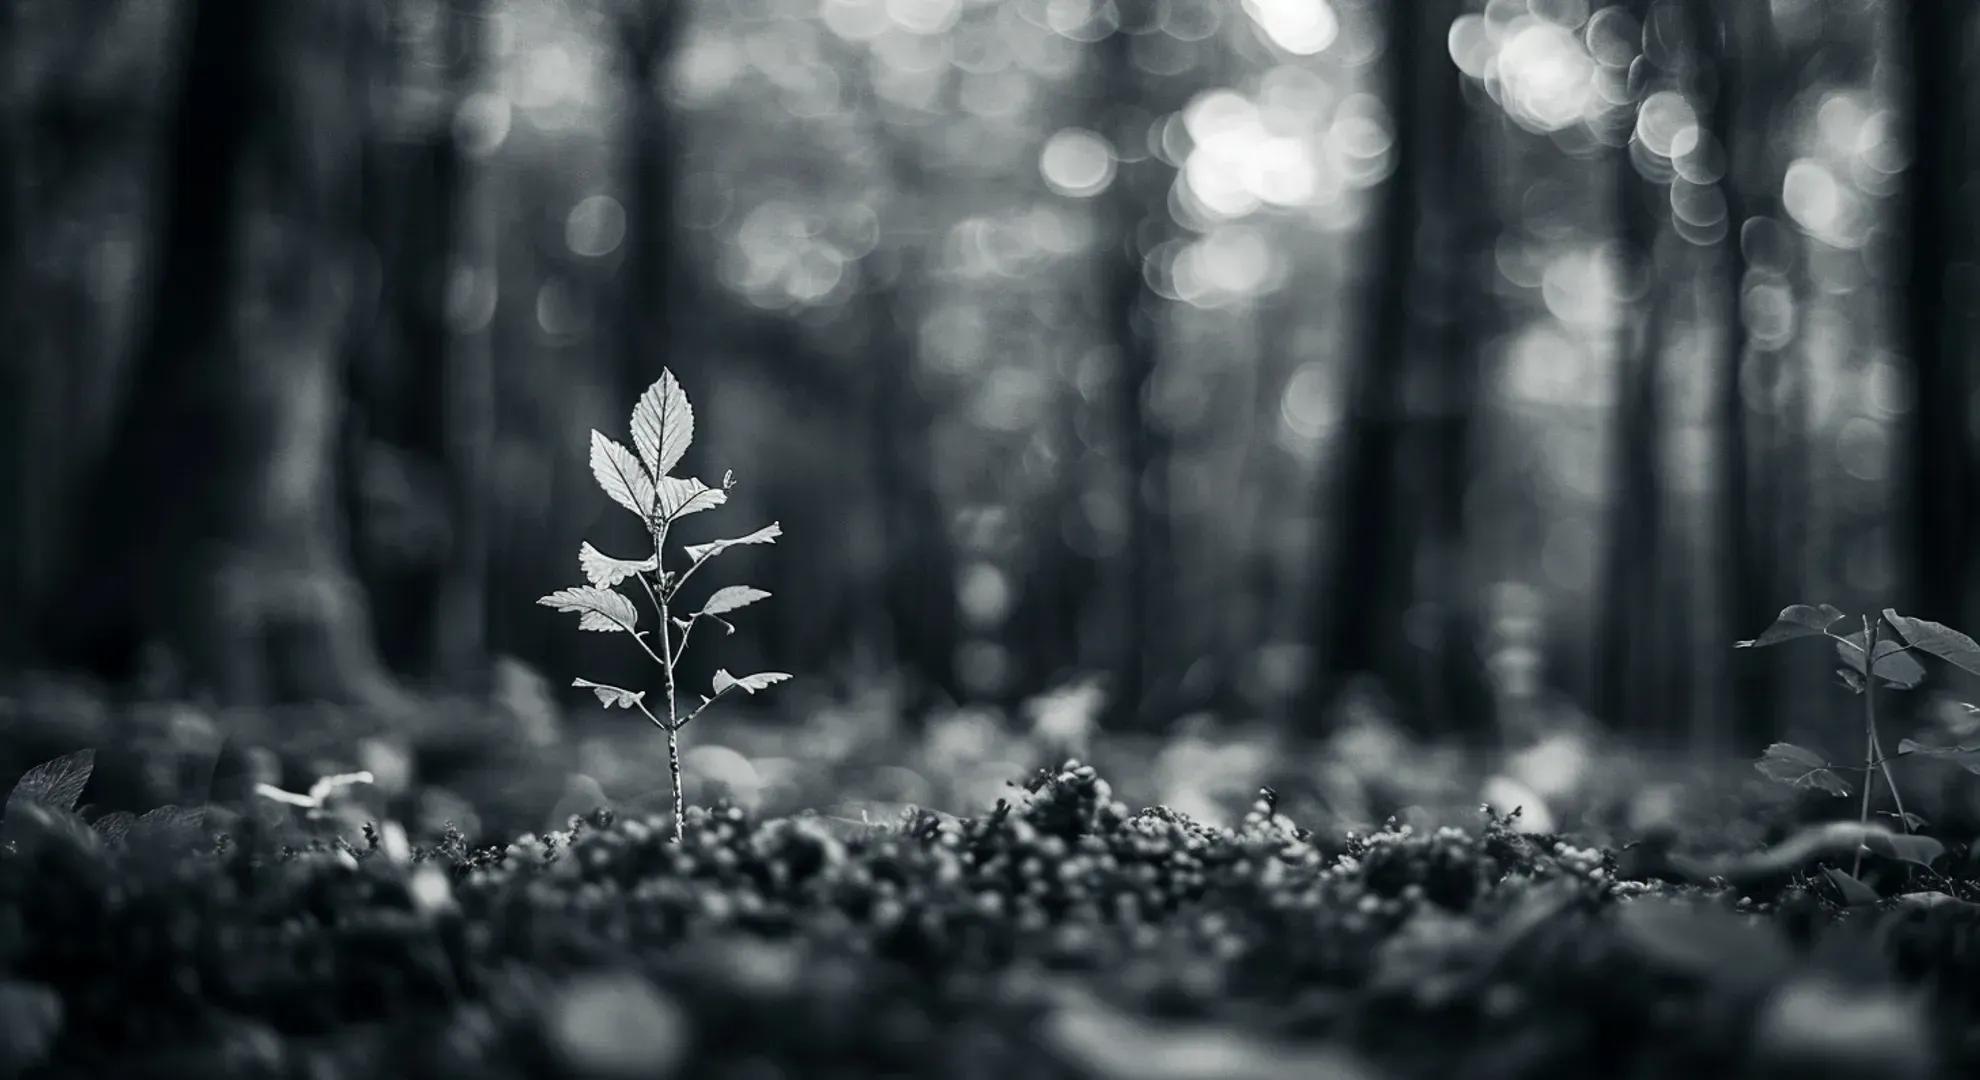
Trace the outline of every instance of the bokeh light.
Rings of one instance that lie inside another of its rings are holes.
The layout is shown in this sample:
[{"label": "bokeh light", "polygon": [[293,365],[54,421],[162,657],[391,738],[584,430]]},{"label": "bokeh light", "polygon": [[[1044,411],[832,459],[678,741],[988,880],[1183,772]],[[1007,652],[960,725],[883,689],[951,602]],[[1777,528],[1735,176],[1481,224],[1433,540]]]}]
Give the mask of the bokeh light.
[{"label": "bokeh light", "polygon": [[1328,0],[1243,0],[1244,9],[1268,39],[1281,49],[1294,55],[1309,56],[1322,52],[1334,41],[1339,31],[1339,19]]},{"label": "bokeh light", "polygon": [[1116,166],[1112,147],[1102,136],[1084,129],[1068,128],[1055,133],[1047,140],[1040,157],[1039,167],[1046,184],[1056,193],[1072,197],[1090,197],[1104,192],[1115,177]]}]

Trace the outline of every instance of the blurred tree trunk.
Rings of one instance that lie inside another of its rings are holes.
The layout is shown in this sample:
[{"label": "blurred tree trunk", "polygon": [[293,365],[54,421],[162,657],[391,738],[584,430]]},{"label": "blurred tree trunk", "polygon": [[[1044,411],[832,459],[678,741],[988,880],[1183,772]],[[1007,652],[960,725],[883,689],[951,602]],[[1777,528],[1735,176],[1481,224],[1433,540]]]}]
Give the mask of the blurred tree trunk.
[{"label": "blurred tree trunk", "polygon": [[[1734,627],[1731,615],[1721,632],[1733,632],[1732,640],[1749,637],[1788,603],[1821,598],[1809,592],[1821,577],[1811,569],[1823,545],[1811,542],[1812,477],[1809,447],[1811,395],[1806,389],[1800,328],[1809,297],[1801,245],[1793,245],[1774,258],[1787,264],[1746,268],[1764,272],[1740,284],[1739,311],[1743,314],[1747,285],[1779,284],[1794,298],[1780,344],[1751,340],[1739,367],[1743,390],[1770,396],[1768,409],[1744,413],[1748,462],[1767,482],[1750,486],[1746,515],[1756,561],[1749,574],[1750,602],[1759,605]],[[1766,8],[1739,6],[1727,16],[1728,51],[1734,54],[1742,120],[1734,120],[1735,139],[1727,145],[1727,180],[1738,185],[1746,219],[1762,229],[1789,229],[1780,196],[1787,161],[1773,149],[1793,103],[1796,73]],[[1840,703],[1825,688],[1830,664],[1818,650],[1769,650],[1735,657],[1735,677],[1750,677],[1759,688],[1749,715],[1737,718],[1734,732],[1748,752],[1781,735],[1787,717],[1802,722]],[[1733,250],[1745,259],[1745,223],[1734,219]]]},{"label": "blurred tree trunk", "polygon": [[[1726,205],[1728,231],[1713,256],[1720,323],[1716,416],[1719,475],[1715,552],[1718,583],[1718,630],[1704,648],[1727,673],[1724,696],[1712,695],[1730,709],[1730,724],[1713,724],[1693,734],[1703,750],[1763,745],[1773,735],[1767,664],[1743,655],[1727,661],[1729,643],[1750,635],[1770,617],[1768,578],[1757,553],[1755,522],[1758,508],[1751,492],[1747,408],[1742,370],[1747,362],[1748,336],[1743,310],[1747,265],[1741,234],[1749,215],[1746,193],[1767,146],[1751,98],[1767,92],[1768,84],[1755,81],[1743,26],[1757,13],[1736,7],[1721,12],[1707,0],[1691,0],[1689,16],[1702,70],[1717,82],[1707,125],[1724,150],[1725,170],[1718,185]],[[1709,719],[1714,710],[1698,709],[1699,717]]]},{"label": "blurred tree trunk", "polygon": [[[1117,148],[1137,147],[1137,152],[1118,163],[1118,172],[1105,197],[1103,235],[1113,245],[1104,251],[1100,285],[1105,329],[1119,356],[1114,380],[1127,530],[1121,572],[1123,602],[1118,661],[1111,690],[1114,714],[1121,725],[1143,727],[1157,722],[1158,688],[1150,677],[1150,659],[1162,641],[1153,631],[1168,615],[1172,547],[1166,438],[1147,409],[1159,355],[1156,330],[1160,300],[1148,288],[1143,268],[1145,224],[1169,220],[1167,168],[1138,147],[1145,139],[1145,114],[1137,108],[1149,99],[1132,55],[1130,27],[1144,23],[1154,6],[1150,0],[1132,0],[1120,9],[1123,25],[1100,42],[1100,98],[1108,120],[1100,126]],[[1166,672],[1161,684],[1173,681]]]},{"label": "blurred tree trunk", "polygon": [[870,434],[879,504],[877,519],[883,578],[880,598],[886,624],[884,648],[920,686],[905,703],[910,715],[920,715],[931,690],[954,702],[962,697],[954,664],[960,632],[954,547],[935,485],[932,408],[915,380],[918,335],[912,323],[915,312],[926,309],[915,296],[915,284],[923,280],[921,252],[903,249],[887,280],[869,289],[871,335],[869,361]]},{"label": "blurred tree trunk", "polygon": [[[1446,58],[1443,31],[1456,12],[1425,3],[1388,6],[1388,103],[1397,128],[1395,166],[1384,186],[1374,247],[1369,323],[1347,387],[1347,414],[1330,499],[1323,498],[1323,573],[1313,602],[1319,672],[1308,707],[1324,708],[1357,676],[1374,676],[1410,724],[1450,731],[1470,722],[1490,726],[1490,697],[1477,648],[1475,618],[1463,571],[1463,499],[1469,483],[1470,430],[1476,406],[1480,309],[1467,294],[1478,286],[1481,235],[1490,231],[1482,194],[1457,187],[1477,183],[1481,158],[1456,71]],[[1427,422],[1412,426],[1411,414],[1421,413]]]},{"label": "blurred tree trunk", "polygon": [[[28,339],[20,297],[25,276],[22,265],[27,256],[21,206],[26,147],[22,121],[26,113],[18,59],[19,14],[14,4],[0,4],[0,341],[11,343],[0,363],[0,414],[6,420],[0,439],[0,507],[7,507],[7,520],[0,522],[0,610],[15,612],[27,611],[30,573],[26,558],[29,515],[25,513],[30,452],[25,409],[32,392]],[[0,619],[0,667],[21,660],[26,646],[24,619]]]},{"label": "blurred tree trunk", "polygon": [[[1488,167],[1479,124],[1466,97],[1464,79],[1441,54],[1443,35],[1432,33],[1425,44],[1429,93],[1424,135],[1439,156],[1425,184],[1424,225],[1429,229],[1423,251],[1437,253],[1419,268],[1435,291],[1434,324],[1426,327],[1432,354],[1424,358],[1419,392],[1427,414],[1419,452],[1426,491],[1422,531],[1425,549],[1416,560],[1410,607],[1427,720],[1446,733],[1490,737],[1497,733],[1493,687],[1481,653],[1480,600],[1467,561],[1466,503],[1477,458],[1474,440],[1485,348],[1498,331],[1498,313],[1488,284],[1497,273],[1493,255],[1499,225],[1491,193],[1477,188],[1504,170]],[[1434,11],[1433,29],[1447,27],[1466,7],[1461,0]]]},{"label": "blurred tree trunk", "polygon": [[1259,305],[1257,347],[1251,369],[1250,417],[1245,427],[1246,453],[1241,469],[1244,485],[1243,524],[1236,534],[1248,539],[1235,580],[1241,583],[1243,619],[1233,621],[1222,661],[1230,711],[1257,710],[1267,723],[1284,724],[1297,704],[1297,693],[1282,681],[1245,678],[1266,646],[1302,639],[1306,614],[1293,581],[1285,572],[1281,539],[1287,518],[1284,497],[1301,486],[1290,455],[1280,441],[1286,395],[1295,372],[1318,351],[1308,347],[1309,334],[1317,339],[1320,329],[1304,301],[1312,285],[1296,269],[1289,284]]},{"label": "blurred tree trunk", "polygon": [[[867,399],[877,509],[875,521],[881,565],[879,655],[895,660],[913,691],[903,703],[910,718],[922,715],[937,696],[955,702],[964,696],[955,663],[962,635],[955,542],[937,488],[934,436],[936,409],[918,383],[920,337],[915,319],[931,305],[925,293],[927,247],[933,236],[930,213],[938,194],[926,164],[928,149],[913,133],[890,122],[874,104],[869,119],[868,131],[909,233],[889,248],[866,295],[869,351]],[[943,98],[953,96],[954,79],[944,82]]]},{"label": "blurred tree trunk", "polygon": [[1324,498],[1318,519],[1324,523],[1323,572],[1314,596],[1319,672],[1312,701],[1316,719],[1356,675],[1382,675],[1404,635],[1401,606],[1406,602],[1406,580],[1413,558],[1412,536],[1400,519],[1394,490],[1402,448],[1412,280],[1419,231],[1418,180],[1424,138],[1415,125],[1422,112],[1425,41],[1434,36],[1420,4],[1397,4],[1387,8],[1386,95],[1396,131],[1394,168],[1382,188],[1373,243],[1368,322],[1346,387],[1346,413],[1330,499]]},{"label": "blurred tree trunk", "polygon": [[[352,224],[364,248],[356,308],[347,322],[346,379],[348,388],[343,483],[355,571],[371,599],[372,625],[382,657],[395,671],[423,677],[434,674],[438,597],[452,542],[444,481],[444,363],[449,339],[444,302],[450,259],[444,170],[453,153],[453,102],[429,86],[409,87],[401,56],[403,29],[387,25],[389,13],[367,12],[368,50],[353,96],[366,121],[359,148],[360,186]],[[437,99],[424,132],[391,132],[390,115],[402,100],[424,94]],[[443,35],[455,17],[451,6],[441,23]]]},{"label": "blurred tree trunk", "polygon": [[697,381],[685,368],[673,317],[678,298],[674,249],[677,178],[675,168],[683,150],[665,99],[667,73],[688,18],[686,0],[621,0],[620,39],[629,81],[626,136],[627,171],[625,197],[626,222],[620,382],[618,400],[624,402],[629,413],[633,402],[658,376],[662,366],[670,367],[702,402],[711,401],[715,388]]},{"label": "blurred tree trunk", "polygon": [[1961,187],[1965,183],[1970,120],[1963,66],[1969,54],[1969,4],[1917,2],[1902,6],[1910,55],[1910,151],[1905,208],[1908,242],[1902,339],[1913,368],[1914,400],[1907,495],[1911,511],[1909,580],[1902,593],[1910,614],[1960,624],[1970,612],[1976,511],[1980,503],[1980,468],[1976,467],[1973,444],[1974,392],[1973,362],[1956,328],[1970,316],[1948,303],[1956,264],[1968,254],[1959,247],[1973,221]]},{"label": "blurred tree trunk", "polygon": [[438,287],[432,301],[446,330],[444,347],[439,416],[446,467],[446,504],[454,541],[440,579],[433,640],[434,672],[445,684],[463,688],[479,687],[487,665],[487,589],[489,576],[491,507],[490,468],[495,439],[495,402],[491,322],[482,312],[493,307],[499,292],[495,219],[486,169],[471,159],[457,118],[483,78],[489,29],[483,0],[451,0],[448,17],[448,109],[436,141],[434,222],[441,231],[437,265],[445,270],[428,287]]},{"label": "blurred tree trunk", "polygon": [[1076,390],[1060,393],[1053,409],[1054,447],[1061,456],[1056,479],[1033,513],[1025,514],[1028,536],[1022,547],[1028,556],[1010,624],[1010,637],[1019,658],[1020,686],[1045,687],[1062,682],[1070,675],[1103,669],[1109,658],[1106,648],[1095,649],[1091,640],[1096,598],[1105,579],[1103,560],[1071,543],[1068,530],[1085,529],[1082,497],[1092,484],[1079,432],[1083,422],[1091,422],[1090,406]]},{"label": "blurred tree trunk", "polygon": [[1628,144],[1614,153],[1616,216],[1624,261],[1623,278],[1644,290],[1642,303],[1618,308],[1614,348],[1617,382],[1612,433],[1609,527],[1601,579],[1597,665],[1598,712],[1619,730],[1641,736],[1652,736],[1667,714],[1660,702],[1666,689],[1660,676],[1667,648],[1660,638],[1660,614],[1666,601],[1659,587],[1664,565],[1662,487],[1659,463],[1662,413],[1659,387],[1665,290],[1655,261],[1663,208],[1636,170]]},{"label": "blurred tree trunk", "polygon": [[336,340],[351,290],[351,259],[333,225],[353,146],[339,51],[353,26],[340,4],[210,0],[189,9],[180,94],[165,156],[151,312],[137,339],[132,390],[122,403],[116,437],[97,472],[71,545],[67,587],[50,594],[51,642],[64,657],[113,674],[129,673],[143,645],[156,642],[171,650],[189,687],[235,702],[324,699],[389,704],[395,696],[374,655],[362,599],[347,570],[333,476],[342,388]]}]

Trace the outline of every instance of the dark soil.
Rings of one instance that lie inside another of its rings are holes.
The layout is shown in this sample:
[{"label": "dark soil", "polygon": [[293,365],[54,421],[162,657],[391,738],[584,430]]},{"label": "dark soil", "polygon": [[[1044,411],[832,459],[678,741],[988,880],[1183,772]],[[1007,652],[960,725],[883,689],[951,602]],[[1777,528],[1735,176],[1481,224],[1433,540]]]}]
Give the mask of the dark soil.
[{"label": "dark soil", "polygon": [[127,1077],[620,1076],[1784,1076],[1919,1077],[1980,1071],[1980,907],[1939,890],[1845,910],[1799,873],[1762,888],[1628,879],[1614,853],[1516,829],[1517,820],[1481,813],[1476,829],[1316,837],[1284,818],[1266,791],[1238,829],[1213,829],[1162,807],[1132,813],[1090,767],[1040,773],[979,819],[919,813],[880,827],[806,816],[755,821],[738,809],[690,810],[680,846],[663,817],[593,815],[560,832],[475,851],[457,836],[410,848],[392,831],[284,847],[242,818],[218,838],[192,813],[164,813],[94,829],[55,800],[13,799],[0,858],[0,1074]]}]

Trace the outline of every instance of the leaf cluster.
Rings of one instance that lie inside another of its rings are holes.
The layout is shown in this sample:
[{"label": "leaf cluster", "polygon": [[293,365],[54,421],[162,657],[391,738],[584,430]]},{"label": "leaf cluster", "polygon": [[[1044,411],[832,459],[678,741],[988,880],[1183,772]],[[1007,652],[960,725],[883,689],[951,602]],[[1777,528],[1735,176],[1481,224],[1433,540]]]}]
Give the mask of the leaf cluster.
[{"label": "leaf cluster", "polygon": [[[589,464],[595,480],[610,499],[637,516],[652,542],[652,550],[641,558],[622,558],[604,553],[587,541],[579,548],[579,567],[587,582],[542,596],[536,603],[578,616],[580,630],[629,634],[663,671],[667,692],[664,719],[647,705],[645,692],[577,678],[572,685],[593,691],[603,707],[637,710],[662,730],[677,731],[725,693],[737,689],[753,694],[790,677],[782,672],[765,672],[739,677],[720,670],[700,705],[684,717],[675,709],[676,669],[693,629],[705,619],[733,631],[725,616],[771,596],[769,591],[737,584],[716,589],[685,617],[676,616],[682,588],[704,565],[733,546],[773,544],[783,533],[775,522],[742,536],[682,546],[688,564],[678,572],[666,570],[667,538],[673,526],[686,517],[724,505],[735,480],[727,473],[718,487],[694,477],[673,475],[693,441],[696,416],[683,388],[670,370],[665,372],[641,395],[630,417],[631,448],[596,430],[591,431]],[[637,596],[644,595],[657,621],[657,629],[642,629]],[[629,582],[639,587],[634,594],[621,591]]]},{"label": "leaf cluster", "polygon": [[[1842,665],[1835,670],[1844,687],[1861,696],[1878,689],[1911,690],[1922,683],[1927,673],[1917,655],[1932,656],[1970,674],[1980,675],[1980,643],[1963,633],[1936,622],[1902,615],[1889,607],[1881,612],[1881,626],[1887,626],[1892,636],[1886,636],[1876,619],[1866,616],[1861,630],[1841,635],[1831,628],[1846,615],[1833,605],[1794,604],[1782,610],[1776,620],[1757,637],[1735,643],[1735,648],[1761,648],[1810,637],[1830,638]],[[1872,770],[1883,770],[1890,781],[1889,761],[1906,756],[1929,756],[1943,759],[1980,774],[1980,746],[1955,745],[1935,746],[1905,738],[1894,753],[1885,754],[1875,738],[1874,710],[1869,723],[1871,752],[1861,767],[1836,765],[1809,748],[1785,742],[1771,744],[1754,764],[1763,775],[1790,786],[1845,797],[1853,790],[1844,773],[1861,772],[1867,786]],[[1917,818],[1903,812],[1900,801],[1898,816],[1908,830]],[[1874,854],[1888,854],[1867,839],[1860,846]],[[1971,705],[1963,707],[1969,715],[1980,711]]]}]

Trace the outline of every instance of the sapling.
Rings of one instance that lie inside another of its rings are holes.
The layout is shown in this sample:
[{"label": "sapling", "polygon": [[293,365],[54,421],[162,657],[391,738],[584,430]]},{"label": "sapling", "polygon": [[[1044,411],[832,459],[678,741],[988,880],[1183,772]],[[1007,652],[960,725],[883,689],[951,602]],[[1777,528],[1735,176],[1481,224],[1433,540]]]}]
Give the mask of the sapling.
[{"label": "sapling", "polygon": [[1810,749],[1783,741],[1770,745],[1755,764],[1764,775],[1792,786],[1820,790],[1842,798],[1850,792],[1841,772],[1861,772],[1863,785],[1859,813],[1862,841],[1856,845],[1851,878],[1860,872],[1864,848],[1901,859],[1929,864],[1939,845],[1906,842],[1869,828],[1874,780],[1880,773],[1891,793],[1898,821],[1908,835],[1919,819],[1906,811],[1889,762],[1913,754],[1948,758],[1973,771],[1980,772],[1980,747],[1930,746],[1903,739],[1896,753],[1886,754],[1879,739],[1877,710],[1879,689],[1910,690],[1921,684],[1927,673],[1913,653],[1929,654],[1970,673],[1980,675],[1980,642],[1937,622],[1903,616],[1886,607],[1880,617],[1861,616],[1861,630],[1844,635],[1830,629],[1847,616],[1835,606],[1795,604],[1784,609],[1774,623],[1756,638],[1735,643],[1736,648],[1758,648],[1807,637],[1831,638],[1844,666],[1835,670],[1843,686],[1862,698],[1865,748],[1862,767],[1834,765]]},{"label": "sapling", "polygon": [[[633,451],[595,430],[591,432],[590,468],[607,496],[639,517],[651,542],[651,554],[635,561],[605,555],[587,542],[580,547],[579,564],[589,584],[554,592],[536,603],[580,615],[580,629],[627,634],[660,669],[665,693],[665,712],[657,712],[644,701],[647,693],[578,678],[571,685],[591,690],[603,706],[636,709],[667,736],[674,814],[674,840],[681,840],[684,808],[678,733],[715,702],[737,689],[752,694],[791,677],[783,672],[764,672],[738,677],[718,669],[710,689],[689,712],[684,710],[677,678],[679,663],[694,629],[706,620],[734,632],[725,615],[770,596],[770,592],[737,584],[717,589],[683,618],[680,591],[703,565],[730,547],[774,543],[782,531],[777,522],[743,536],[682,547],[688,561],[678,572],[667,569],[666,544],[672,526],[686,516],[723,505],[736,480],[727,472],[718,488],[697,479],[672,475],[692,441],[695,420],[688,398],[671,372],[663,369],[660,378],[640,396],[631,418]],[[636,583],[650,605],[658,626],[657,637],[639,627],[639,608],[619,589],[628,581]]]}]

